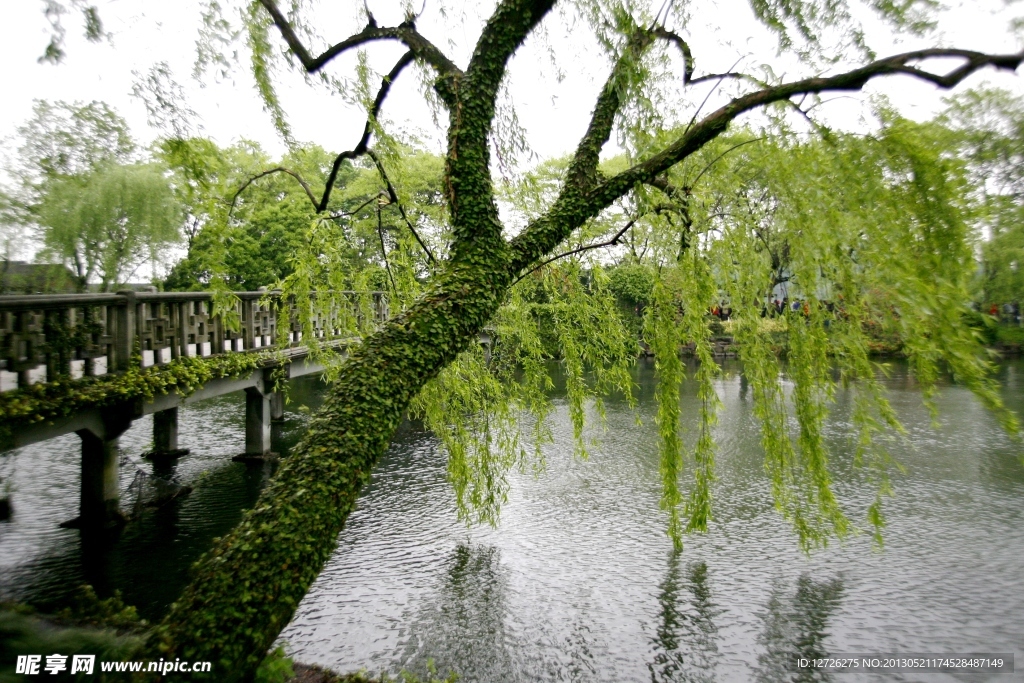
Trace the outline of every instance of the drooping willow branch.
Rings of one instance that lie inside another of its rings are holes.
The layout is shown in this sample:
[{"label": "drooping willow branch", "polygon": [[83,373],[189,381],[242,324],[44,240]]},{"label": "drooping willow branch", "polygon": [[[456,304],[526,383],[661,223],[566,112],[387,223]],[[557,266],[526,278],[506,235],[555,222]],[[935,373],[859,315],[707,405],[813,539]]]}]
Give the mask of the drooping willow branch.
[{"label": "drooping willow branch", "polygon": [[691,188],[696,185],[702,176],[710,170],[712,166],[733,151],[749,144],[764,141],[766,137],[759,137],[750,140],[744,141],[735,145],[724,151],[707,164],[688,185]]},{"label": "drooping willow branch", "polygon": [[425,253],[432,265],[436,264],[436,259],[430,250],[420,236],[408,216],[400,200],[396,191],[387,174],[385,169],[378,156],[373,150],[367,150],[367,155],[372,158],[383,181],[386,187],[390,202],[396,205],[403,219],[410,231]]}]

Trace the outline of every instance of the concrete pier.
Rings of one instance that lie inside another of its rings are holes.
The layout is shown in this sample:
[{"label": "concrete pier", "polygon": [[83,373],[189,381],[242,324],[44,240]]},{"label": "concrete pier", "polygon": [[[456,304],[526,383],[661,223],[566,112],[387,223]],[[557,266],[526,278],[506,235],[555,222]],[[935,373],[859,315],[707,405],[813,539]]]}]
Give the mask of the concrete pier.
[{"label": "concrete pier", "polygon": [[79,430],[78,434],[82,444],[81,490],[80,497],[80,515],[78,519],[65,524],[69,526],[96,528],[117,525],[121,520],[119,505],[120,482],[119,477],[119,442],[117,437],[106,439],[95,435],[89,430]]},{"label": "concrete pier", "polygon": [[245,452],[232,460],[241,462],[275,460],[279,455],[271,451],[272,403],[273,392],[264,393],[264,382],[258,382],[257,386],[245,388],[246,402],[245,429],[246,433]]},{"label": "concrete pier", "polygon": [[271,404],[270,408],[271,412],[271,420],[277,422],[283,420],[284,412],[284,397],[283,393],[279,391],[276,391],[271,394]]},{"label": "concrete pier", "polygon": [[178,441],[178,407],[173,407],[153,413],[154,449],[144,457],[152,459],[166,459],[178,457],[188,454],[189,450],[179,448]]}]

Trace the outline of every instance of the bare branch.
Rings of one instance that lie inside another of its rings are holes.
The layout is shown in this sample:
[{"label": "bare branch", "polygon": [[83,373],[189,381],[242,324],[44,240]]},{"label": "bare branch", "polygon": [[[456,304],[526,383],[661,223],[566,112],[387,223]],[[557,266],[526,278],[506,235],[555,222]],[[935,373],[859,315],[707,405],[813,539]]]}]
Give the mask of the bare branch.
[{"label": "bare branch", "polygon": [[688,85],[695,85],[704,82],[715,80],[720,81],[728,79],[743,80],[765,88],[766,83],[763,81],[747,74],[740,72],[729,71],[715,74],[709,74],[688,80]]},{"label": "bare branch", "polygon": [[313,58],[276,4],[274,0],[260,0],[261,4],[267,10],[292,52],[298,59],[308,73],[312,74],[317,72],[333,59],[348,50],[370,42],[381,40],[396,40],[404,44],[420,59],[434,67],[440,75],[456,79],[462,76],[461,70],[433,44],[416,31],[413,25],[407,22],[395,27],[378,27],[370,14],[370,23],[360,32],[334,45],[317,57]]},{"label": "bare branch", "polygon": [[381,208],[379,204],[376,208],[377,220],[377,227],[382,251],[382,255],[392,288],[393,293],[397,295],[397,287],[390,267],[383,232]]},{"label": "bare branch", "polygon": [[234,194],[230,203],[228,215],[232,214],[238,199],[243,191],[254,182],[263,177],[280,172],[292,176],[302,187],[316,210],[317,206],[317,201],[309,186],[298,173],[284,167],[277,167],[262,172],[251,177],[244,182]]},{"label": "bare branch", "polygon": [[624,227],[611,238],[604,242],[586,245],[561,253],[538,264],[529,270],[523,273],[513,281],[512,285],[514,285],[532,273],[549,264],[559,259],[563,258],[590,250],[612,246],[616,246],[624,235],[633,227],[637,219],[631,219]]},{"label": "bare branch", "polygon": [[342,153],[337,156],[327,179],[322,197],[317,207],[318,212],[325,212],[332,191],[342,164],[346,159],[351,160],[363,155],[367,152],[369,141],[372,131],[372,123],[377,117],[395,79],[414,58],[413,52],[409,51],[403,55],[388,74],[382,79],[382,83],[368,116],[362,136],[356,146],[351,150]]},{"label": "bare branch", "polygon": [[595,105],[588,128],[578,145],[568,171],[563,193],[586,190],[596,182],[596,172],[600,153],[610,136],[615,117],[621,106],[620,94],[623,90],[622,83],[629,69],[652,42],[655,31],[639,30],[630,39],[605,83]]},{"label": "bare branch", "polygon": [[657,24],[664,23],[668,18],[673,4],[673,0],[665,0],[655,17],[654,23]]},{"label": "bare branch", "polygon": [[353,216],[370,204],[378,199],[379,195],[370,198],[351,211],[346,212],[344,211],[333,212],[329,214],[330,218],[334,219]]},{"label": "bare branch", "polygon": [[831,131],[825,126],[819,123],[812,118],[809,113],[809,109],[802,108],[803,97],[799,103],[791,100],[785,100],[786,103],[804,118],[807,123],[825,139],[830,139]]}]

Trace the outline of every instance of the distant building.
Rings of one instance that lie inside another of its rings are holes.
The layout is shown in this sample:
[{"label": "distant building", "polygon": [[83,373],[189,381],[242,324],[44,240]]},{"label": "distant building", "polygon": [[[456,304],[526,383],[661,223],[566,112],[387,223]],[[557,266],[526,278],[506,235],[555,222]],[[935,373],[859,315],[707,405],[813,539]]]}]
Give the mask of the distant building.
[{"label": "distant building", "polygon": [[63,265],[55,264],[34,264],[21,261],[0,261],[0,294],[73,293],[77,291],[75,275]]}]

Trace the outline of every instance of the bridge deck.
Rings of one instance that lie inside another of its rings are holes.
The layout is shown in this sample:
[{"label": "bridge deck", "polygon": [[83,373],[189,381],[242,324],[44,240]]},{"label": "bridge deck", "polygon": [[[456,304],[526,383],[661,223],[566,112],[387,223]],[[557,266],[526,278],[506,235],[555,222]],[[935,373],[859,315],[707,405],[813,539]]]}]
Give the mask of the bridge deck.
[{"label": "bridge deck", "polygon": [[[247,389],[256,389],[261,395],[273,392],[269,382],[269,371],[284,363],[287,367],[286,379],[324,372],[324,366],[310,359],[308,346],[289,347],[269,358],[263,366],[244,377],[226,378],[211,380],[195,391],[184,396],[174,392],[157,395],[148,401],[140,400],[127,402],[114,406],[85,408],[69,416],[49,421],[11,425],[11,440],[0,444],[0,452],[12,450],[69,433],[87,429],[99,438],[108,438],[123,431],[125,420],[129,423],[144,416],[215,397]],[[327,342],[332,346],[347,346],[358,338],[351,338]],[[154,367],[149,371],[160,372],[160,368]]]},{"label": "bridge deck", "polygon": [[210,292],[123,291],[112,294],[0,296],[0,392],[13,391],[52,381],[121,374],[140,364],[146,373],[161,373],[163,366],[181,358],[217,358],[239,353],[267,353],[260,366],[245,376],[210,380],[186,397],[173,392],[173,387],[149,400],[126,400],[111,406],[104,397],[92,405],[83,405],[68,416],[35,422],[14,418],[3,424],[0,453],[73,432],[82,439],[81,514],[74,524],[84,526],[115,526],[119,520],[119,436],[138,418],[153,413],[154,458],[176,458],[185,452],[178,448],[178,406],[237,391],[246,392],[244,458],[265,459],[271,454],[271,420],[283,413],[283,404],[269,377],[283,364],[288,378],[319,372],[325,369],[312,359],[309,348],[313,343],[341,347],[353,343],[354,335],[388,318],[387,298],[382,292],[314,292],[300,301],[282,297],[279,292],[237,292],[227,308],[216,307]]}]

